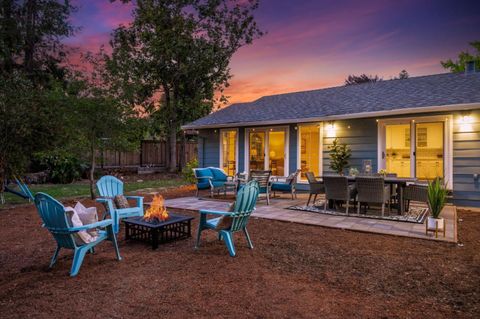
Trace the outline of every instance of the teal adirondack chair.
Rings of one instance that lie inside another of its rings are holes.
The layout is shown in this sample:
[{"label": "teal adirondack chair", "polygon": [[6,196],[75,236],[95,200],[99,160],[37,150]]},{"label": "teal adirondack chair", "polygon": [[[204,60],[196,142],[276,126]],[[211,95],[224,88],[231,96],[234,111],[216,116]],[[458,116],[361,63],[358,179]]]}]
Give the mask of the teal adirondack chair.
[{"label": "teal adirondack chair", "polygon": [[[228,249],[230,256],[234,257],[236,255],[233,236],[235,232],[243,231],[246,237],[250,249],[254,249],[247,229],[247,224],[250,216],[254,209],[259,193],[258,181],[251,181],[244,186],[238,193],[233,212],[226,212],[207,210],[200,210],[200,219],[195,248],[198,249],[202,230],[208,229],[217,231],[219,239],[223,239]],[[230,227],[223,229],[217,229],[217,225],[218,225],[222,216],[229,216],[231,219]],[[220,216],[212,219],[207,219],[208,214]]]},{"label": "teal adirondack chair", "polygon": [[119,195],[123,195],[123,182],[113,176],[103,176],[96,184],[98,192],[101,197],[96,199],[99,202],[104,203],[108,207],[108,211],[114,223],[113,228],[115,233],[119,233],[120,223],[120,219],[137,216],[144,216],[143,205],[143,197],[139,196],[124,196],[128,199],[136,199],[136,206],[134,207],[116,209],[113,200],[115,196]]},{"label": "teal adirondack chair", "polygon": [[[43,193],[37,193],[34,200],[35,204],[46,229],[48,229],[58,244],[49,266],[51,269],[55,264],[61,248],[71,249],[74,250],[74,257],[70,273],[72,277],[77,275],[81,266],[85,255],[88,251],[93,252],[94,247],[106,239],[111,241],[114,247],[117,259],[121,260],[116,238],[113,229],[113,222],[110,218],[102,221],[79,227],[71,227],[67,214],[63,205],[59,202],[47,194]],[[74,235],[77,231],[92,229],[94,228],[105,228],[105,230],[98,230],[98,240],[87,244],[80,245],[76,243]]]}]

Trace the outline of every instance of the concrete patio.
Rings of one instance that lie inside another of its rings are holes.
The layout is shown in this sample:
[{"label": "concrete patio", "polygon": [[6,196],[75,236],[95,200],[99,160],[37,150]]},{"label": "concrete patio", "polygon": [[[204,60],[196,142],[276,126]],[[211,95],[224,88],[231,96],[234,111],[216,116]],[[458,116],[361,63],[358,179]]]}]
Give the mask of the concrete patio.
[{"label": "concrete patio", "polygon": [[[266,200],[259,200],[256,211],[251,215],[254,217],[326,227],[356,231],[390,235],[432,240],[451,242],[457,242],[457,215],[455,206],[446,206],[442,214],[446,222],[446,233],[444,238],[442,233],[436,239],[434,233],[425,234],[425,224],[397,221],[376,219],[352,216],[337,216],[318,213],[291,210],[286,208],[295,205],[301,205],[306,203],[308,196],[300,193],[295,201],[286,196],[279,197],[272,199],[270,205],[266,205]],[[189,197],[177,198],[164,201],[167,208],[185,210],[197,210],[205,209],[225,211],[228,207],[230,201],[224,200],[221,196],[216,199]]]}]

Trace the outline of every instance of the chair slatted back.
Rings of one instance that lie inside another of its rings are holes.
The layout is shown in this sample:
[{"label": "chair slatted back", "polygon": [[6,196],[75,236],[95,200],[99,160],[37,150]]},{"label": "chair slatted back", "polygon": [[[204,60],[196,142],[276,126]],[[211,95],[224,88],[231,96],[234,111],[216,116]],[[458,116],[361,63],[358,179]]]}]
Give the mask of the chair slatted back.
[{"label": "chair slatted back", "polygon": [[233,214],[231,215],[232,221],[230,229],[233,232],[241,230],[247,225],[249,218],[255,207],[258,198],[259,192],[259,186],[257,181],[250,181],[238,192],[237,197],[234,208]]},{"label": "chair slatted back", "polygon": [[58,246],[71,249],[74,249],[76,245],[74,240],[73,233],[69,229],[70,227],[67,214],[63,205],[49,195],[41,192],[35,195],[34,200],[36,207],[45,226],[45,228],[49,230],[57,242]]},{"label": "chair slatted back", "polygon": [[349,200],[349,196],[348,181],[347,177],[343,176],[324,176],[323,178],[325,190],[325,195],[327,199],[338,200]]},{"label": "chair slatted back", "polygon": [[324,192],[325,187],[324,187],[323,183],[317,180],[312,172],[306,172],[306,176],[309,184],[310,192],[311,193],[315,193]]},{"label": "chair slatted back", "polygon": [[428,187],[429,186],[412,184],[413,185],[409,185],[404,188],[403,197],[405,200],[409,200],[427,203],[428,201]]},{"label": "chair slatted back", "polygon": [[362,202],[375,203],[380,203],[384,202],[384,193],[385,183],[383,177],[356,177],[356,186],[358,194],[358,201]]},{"label": "chair slatted back", "polygon": [[254,181],[254,180],[258,182],[258,186],[262,188],[263,187],[268,187],[271,175],[271,171],[269,170],[251,170],[249,176],[249,181]]},{"label": "chair slatted back", "polygon": [[123,195],[123,182],[117,178],[113,176],[107,175],[108,176],[104,176],[98,180],[96,184],[98,192],[101,197],[114,197],[118,195]]}]

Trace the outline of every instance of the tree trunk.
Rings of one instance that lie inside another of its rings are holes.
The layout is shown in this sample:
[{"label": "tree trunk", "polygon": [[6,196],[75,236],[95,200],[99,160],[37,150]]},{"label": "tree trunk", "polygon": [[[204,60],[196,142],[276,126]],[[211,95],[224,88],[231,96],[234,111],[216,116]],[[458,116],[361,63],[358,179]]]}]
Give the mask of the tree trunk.
[{"label": "tree trunk", "polygon": [[95,161],[96,163],[95,154],[95,138],[92,138],[91,143],[91,165],[89,177],[90,187],[90,191],[91,199],[95,199],[94,183],[95,181],[94,177],[95,169]]},{"label": "tree trunk", "polygon": [[170,152],[170,156],[169,167],[170,172],[177,172],[177,138],[176,129],[172,126],[171,131],[169,137]]}]

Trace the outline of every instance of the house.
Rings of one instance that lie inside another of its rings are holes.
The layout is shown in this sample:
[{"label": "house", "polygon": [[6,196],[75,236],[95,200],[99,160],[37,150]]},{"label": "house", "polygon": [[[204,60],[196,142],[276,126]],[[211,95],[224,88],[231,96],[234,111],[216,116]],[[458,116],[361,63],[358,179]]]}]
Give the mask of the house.
[{"label": "house", "polygon": [[350,166],[362,171],[369,168],[374,172],[383,169],[402,177],[415,177],[422,180],[428,180],[439,176],[444,177],[453,193],[454,204],[480,207],[480,72],[470,71],[465,73],[440,74],[377,82],[268,96],[249,103],[234,104],[184,126],[183,129],[193,129],[199,132],[198,158],[201,167],[215,166],[223,168],[229,175],[254,169],[271,169],[273,175],[286,176],[297,169],[302,169],[297,188],[309,188],[303,173],[312,170],[317,176],[330,172],[328,149],[334,139],[349,145],[352,151]]}]

